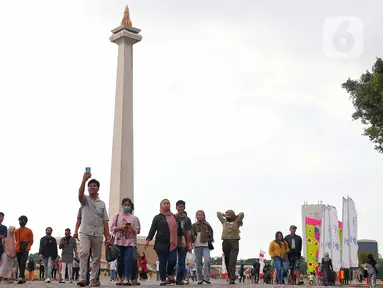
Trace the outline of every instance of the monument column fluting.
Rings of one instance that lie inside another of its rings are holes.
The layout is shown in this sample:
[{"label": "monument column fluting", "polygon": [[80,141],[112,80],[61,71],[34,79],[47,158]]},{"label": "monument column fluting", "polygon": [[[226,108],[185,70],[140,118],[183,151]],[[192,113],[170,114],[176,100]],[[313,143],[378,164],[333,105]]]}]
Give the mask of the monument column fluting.
[{"label": "monument column fluting", "polygon": [[118,53],[117,74],[115,104],[114,127],[113,141],[110,188],[109,201],[109,211],[110,218],[117,214],[120,209],[121,200],[126,197],[131,198],[134,202],[134,158],[133,135],[133,45],[143,39],[139,33],[140,29],[132,27],[128,7],[126,7],[123,20],[120,26],[111,31],[114,34],[110,37],[110,41],[118,45]]}]

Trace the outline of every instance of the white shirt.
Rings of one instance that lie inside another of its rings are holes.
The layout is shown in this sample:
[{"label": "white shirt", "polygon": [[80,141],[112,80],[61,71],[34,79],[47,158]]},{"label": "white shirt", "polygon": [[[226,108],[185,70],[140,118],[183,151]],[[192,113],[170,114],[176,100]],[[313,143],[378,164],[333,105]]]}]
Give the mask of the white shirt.
[{"label": "white shirt", "polygon": [[110,265],[110,270],[117,270],[117,260],[116,260],[114,261],[113,261],[109,263]]}]

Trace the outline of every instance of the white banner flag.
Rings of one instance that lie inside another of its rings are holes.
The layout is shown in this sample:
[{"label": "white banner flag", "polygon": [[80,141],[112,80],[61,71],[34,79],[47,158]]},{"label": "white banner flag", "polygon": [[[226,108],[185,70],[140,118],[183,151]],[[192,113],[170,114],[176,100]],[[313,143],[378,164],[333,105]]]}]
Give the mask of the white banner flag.
[{"label": "white banner flag", "polygon": [[334,271],[339,271],[341,267],[340,243],[339,234],[339,223],[338,219],[337,210],[334,206],[329,206],[329,219],[331,230],[331,246],[329,247],[331,252],[330,255],[332,262]]},{"label": "white banner flag", "polygon": [[264,261],[265,256],[266,252],[262,250],[260,250],[259,258],[260,268],[260,275],[263,275]]},{"label": "white banner flag", "polygon": [[342,227],[343,225],[342,232],[342,254],[341,259],[342,259],[341,263],[343,268],[349,268],[351,267],[350,258],[350,229],[349,215],[348,217],[349,211],[349,203],[348,199],[343,198],[342,213]]},{"label": "white banner flag", "polygon": [[358,245],[357,241],[358,231],[358,219],[357,212],[355,206],[355,202],[350,198],[348,198],[349,218],[350,248],[350,266],[354,268],[355,267],[359,267],[358,252]]}]

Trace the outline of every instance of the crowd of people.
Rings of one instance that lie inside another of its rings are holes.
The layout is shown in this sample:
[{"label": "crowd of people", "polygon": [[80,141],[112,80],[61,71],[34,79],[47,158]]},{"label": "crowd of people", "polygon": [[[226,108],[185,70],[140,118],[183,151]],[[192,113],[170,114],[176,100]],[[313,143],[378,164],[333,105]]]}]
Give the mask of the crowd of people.
[{"label": "crowd of people", "polygon": [[[116,284],[124,286],[139,285],[137,273],[143,278],[147,273],[146,258],[144,254],[138,255],[137,246],[137,237],[141,228],[139,218],[133,214],[134,210],[134,205],[130,198],[123,199],[121,203],[121,212],[114,216],[110,222],[105,203],[99,197],[100,182],[91,178],[91,174],[88,170],[84,173],[78,194],[80,205],[73,237],[69,228],[65,230],[65,235],[58,244],[53,236],[51,227],[46,227],[46,235],[40,239],[39,253],[40,261],[40,267],[44,267],[43,277],[48,283],[55,279],[53,264],[59,259],[58,248],[62,250],[60,262],[61,274],[60,282],[64,282],[66,273],[70,282],[75,281],[74,263],[79,263],[78,280],[77,285],[83,287],[89,284],[95,287],[101,285],[99,279],[102,249],[104,240],[106,246],[114,244],[120,250],[120,254],[115,264],[118,280]],[[187,252],[194,250],[197,269],[198,284],[210,283],[210,252],[214,247],[214,234],[211,225],[206,221],[204,210],[196,211],[196,222],[192,223],[185,210],[186,203],[181,200],[176,203],[177,213],[172,213],[169,200],[165,199],[160,202],[160,213],[153,218],[152,224],[146,241],[145,248],[149,247],[149,242],[155,237],[154,249],[158,256],[160,285],[176,284],[182,285],[187,277],[185,266]],[[17,259],[19,273],[17,283],[22,284],[26,283],[26,270],[30,272],[29,280],[33,280],[36,266],[32,258],[28,263],[29,252],[34,242],[32,230],[27,227],[28,218],[24,215],[19,217],[19,228],[0,226],[0,251],[1,255],[0,268],[0,277],[2,282],[10,282],[12,278],[14,259]],[[243,212],[236,215],[231,209],[223,213],[219,212],[217,215],[223,226],[222,239],[222,247],[226,256],[225,261],[230,279],[230,283],[235,283],[235,277],[237,258],[239,250],[240,230],[244,216]],[[0,223],[4,222],[4,214],[0,212]],[[78,252],[76,238],[81,244]],[[88,195],[84,194],[87,185]]]},{"label": "crowd of people", "polygon": [[[100,268],[103,245],[115,245],[120,251],[117,261],[110,265],[111,280],[118,278],[116,285],[124,286],[139,285],[138,278],[147,279],[147,260],[144,253],[139,254],[137,248],[137,237],[141,229],[139,218],[134,215],[134,204],[130,198],[124,198],[121,202],[121,212],[113,216],[110,222],[105,203],[99,197],[100,182],[91,178],[91,173],[88,171],[84,173],[78,193],[79,209],[73,237],[69,228],[65,230],[65,236],[57,243],[53,236],[51,227],[46,227],[46,235],[40,239],[39,247],[40,269],[40,277],[49,283],[56,278],[55,271],[59,260],[61,271],[60,282],[65,284],[65,277],[67,273],[70,283],[78,279],[77,285],[81,287],[88,285],[95,287],[100,286]],[[177,213],[172,213],[169,199],[165,199],[160,202],[160,213],[154,216],[146,241],[145,250],[155,237],[154,249],[158,257],[158,276],[161,286],[172,284],[182,285],[186,284],[187,274],[185,267],[187,253],[194,251],[198,284],[210,284],[211,270],[210,252],[214,249],[214,232],[203,210],[197,210],[194,224],[186,213],[186,203],[182,199],[176,202]],[[18,284],[26,283],[25,270],[29,271],[29,279],[33,280],[36,266],[32,258],[27,264],[30,249],[34,243],[33,232],[27,227],[28,219],[25,215],[19,217],[19,228],[5,226],[1,224],[4,219],[4,213],[0,213],[0,277],[2,282],[10,282],[12,278],[14,259],[17,259],[19,275],[17,280]],[[276,232],[274,240],[270,243],[269,253],[275,264],[276,282],[280,284],[303,284],[300,275],[300,264],[302,245],[302,238],[296,234],[297,226],[291,225],[290,234],[284,237],[280,231]],[[237,259],[239,251],[240,229],[243,224],[244,213],[235,213],[232,209],[225,212],[217,212],[217,217],[222,225],[222,246],[229,284],[235,284],[237,277]],[[331,259],[325,254],[320,265],[325,281],[325,285],[331,285],[332,269]],[[369,258],[366,268],[372,287],[376,281],[376,261]],[[265,284],[272,282],[270,263],[266,262],[263,270]],[[251,271],[254,283],[259,283],[260,265],[258,260]],[[76,238],[81,244],[78,250]],[[61,251],[61,259],[58,254],[58,247]],[[88,195],[84,194],[87,185]]]}]

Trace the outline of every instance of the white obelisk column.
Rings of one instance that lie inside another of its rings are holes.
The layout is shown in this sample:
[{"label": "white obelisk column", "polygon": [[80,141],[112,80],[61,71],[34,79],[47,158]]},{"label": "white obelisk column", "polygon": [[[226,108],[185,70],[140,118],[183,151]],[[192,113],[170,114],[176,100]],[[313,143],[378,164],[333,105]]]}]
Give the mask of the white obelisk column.
[{"label": "white obelisk column", "polygon": [[110,38],[110,41],[116,43],[118,47],[117,82],[116,87],[114,125],[113,146],[112,155],[111,178],[109,201],[109,214],[111,218],[119,212],[122,199],[127,197],[133,200],[134,196],[134,158],[133,135],[133,45],[143,39],[139,33],[140,29],[127,26],[120,26],[113,30],[113,34]]}]

